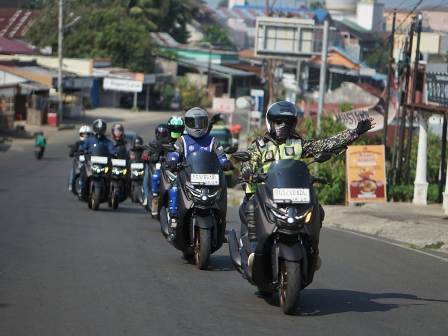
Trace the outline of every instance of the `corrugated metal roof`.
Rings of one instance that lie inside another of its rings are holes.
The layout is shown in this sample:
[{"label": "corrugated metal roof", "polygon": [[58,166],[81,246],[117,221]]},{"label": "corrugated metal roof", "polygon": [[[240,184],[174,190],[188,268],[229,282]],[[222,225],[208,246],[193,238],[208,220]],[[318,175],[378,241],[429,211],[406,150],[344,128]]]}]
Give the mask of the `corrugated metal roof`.
[{"label": "corrugated metal roof", "polygon": [[[211,72],[219,75],[220,74],[227,76],[238,77],[248,77],[253,76],[255,74],[244,71],[224,66],[215,64],[211,64]],[[191,60],[179,59],[178,62],[180,65],[189,66],[197,69],[204,72],[208,72],[208,66],[209,66],[207,62],[203,62]]]},{"label": "corrugated metal roof", "polygon": [[0,36],[0,54],[9,54],[7,55],[16,54],[33,54],[35,53],[34,49],[30,48],[27,44],[20,41],[17,41]]},{"label": "corrugated metal roof", "polygon": [[0,36],[11,38],[21,38],[25,36],[31,27],[39,17],[42,11],[20,9],[8,8],[0,8]]}]

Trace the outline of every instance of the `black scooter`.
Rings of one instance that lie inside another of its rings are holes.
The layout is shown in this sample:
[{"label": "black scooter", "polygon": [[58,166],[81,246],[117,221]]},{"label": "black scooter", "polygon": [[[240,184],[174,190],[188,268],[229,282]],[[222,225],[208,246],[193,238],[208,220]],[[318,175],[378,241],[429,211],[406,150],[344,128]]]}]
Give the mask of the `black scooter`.
[{"label": "black scooter", "polygon": [[[210,255],[221,247],[225,239],[227,200],[227,188],[224,174],[216,154],[211,152],[193,152],[184,163],[179,164],[177,176],[169,170],[163,167],[162,171],[160,200],[159,207],[161,229],[163,234],[178,250],[182,251],[184,258],[196,264],[199,269],[207,269]],[[178,189],[178,215],[171,217],[169,208],[176,205],[169,204],[169,193],[172,185],[176,185]]]},{"label": "black scooter", "polygon": [[43,157],[45,149],[45,147],[41,146],[35,146],[34,151],[34,155],[37,160],[41,160]]},{"label": "black scooter", "polygon": [[110,155],[107,147],[103,144],[99,144],[94,146],[90,153],[85,155],[86,160],[82,170],[81,171],[81,178],[80,196],[82,200],[87,200],[89,208],[95,210],[95,211],[99,209],[100,203],[108,201],[108,190],[109,182],[108,184],[110,169]]},{"label": "black scooter", "polygon": [[[315,181],[323,184],[324,180],[311,177],[305,162],[293,160],[279,160],[272,163],[266,174],[254,174],[249,182],[257,183],[257,189],[255,195],[255,215],[257,244],[254,254],[247,253],[252,250],[247,235],[237,239],[236,231],[232,230],[228,235],[229,248],[232,261],[236,269],[252,284],[258,287],[260,293],[268,295],[278,292],[280,305],[285,314],[294,314],[300,305],[300,292],[312,282],[314,273],[311,256],[313,252],[310,240],[310,234],[313,228],[320,227],[323,215],[313,185]],[[250,154],[246,152],[239,152],[232,155],[236,161],[246,161],[250,160]],[[330,158],[332,154],[322,154],[320,158],[315,158],[315,162],[324,162]]]},{"label": "black scooter", "polygon": [[145,169],[143,161],[141,159],[141,153],[132,153],[131,151],[130,156],[130,195],[132,202],[141,204],[143,201],[143,181]]},{"label": "black scooter", "polygon": [[117,209],[120,203],[125,201],[127,197],[128,192],[129,176],[129,169],[128,165],[127,154],[119,155],[118,154],[118,158],[113,158],[111,161],[111,170],[109,187],[109,191],[108,204],[113,210]]}]

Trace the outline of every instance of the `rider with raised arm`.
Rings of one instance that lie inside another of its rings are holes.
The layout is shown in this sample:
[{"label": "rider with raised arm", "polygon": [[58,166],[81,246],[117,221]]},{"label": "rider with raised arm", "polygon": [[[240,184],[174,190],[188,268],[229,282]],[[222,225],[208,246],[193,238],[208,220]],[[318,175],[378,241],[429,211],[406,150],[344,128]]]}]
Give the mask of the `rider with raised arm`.
[{"label": "rider with raised arm", "polygon": [[[263,136],[258,137],[248,146],[248,151],[251,155],[251,160],[242,164],[242,176],[248,180],[255,173],[263,173],[267,172],[271,163],[276,160],[288,159],[297,160],[316,156],[320,153],[328,152],[335,153],[345,150],[347,146],[359,138],[359,136],[368,131],[374,126],[371,119],[363,120],[359,122],[356,129],[348,130],[327,138],[316,140],[304,139],[295,132],[299,113],[295,105],[287,101],[280,101],[269,106],[266,115],[266,121],[267,133]],[[246,186],[246,194],[240,208],[240,216],[242,223],[241,236],[247,235],[250,241],[253,249],[256,244],[255,206],[253,196],[256,190],[256,184],[249,182]],[[320,260],[318,247],[321,224],[311,229],[311,242],[313,250],[313,263],[316,270],[320,267]],[[249,265],[253,259],[253,251],[249,251]],[[323,220],[323,209],[321,209],[322,215]]]}]

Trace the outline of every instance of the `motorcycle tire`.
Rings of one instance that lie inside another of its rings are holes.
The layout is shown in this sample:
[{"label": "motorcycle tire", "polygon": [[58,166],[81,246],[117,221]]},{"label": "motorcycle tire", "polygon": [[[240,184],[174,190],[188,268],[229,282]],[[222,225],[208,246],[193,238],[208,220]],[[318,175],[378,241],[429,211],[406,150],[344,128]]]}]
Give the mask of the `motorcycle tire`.
[{"label": "motorcycle tire", "polygon": [[99,208],[100,203],[101,199],[101,189],[99,188],[94,188],[90,196],[89,204],[89,208],[90,208],[95,211],[97,211]]},{"label": "motorcycle tire", "polygon": [[118,209],[119,201],[119,191],[114,187],[112,187],[111,192],[111,206],[113,210],[114,210]]},{"label": "motorcycle tire", "polygon": [[302,287],[301,268],[301,262],[296,262],[281,260],[279,264],[280,265],[279,276],[279,282],[280,286],[279,291],[279,300],[280,306],[283,312],[288,315],[294,315],[297,311],[299,307],[300,303],[300,292]]},{"label": "motorcycle tire", "polygon": [[198,269],[202,270],[206,270],[208,267],[209,260],[211,252],[211,245],[212,239],[211,230],[205,229],[201,229],[199,228],[195,236],[194,250],[195,258],[195,263]]}]

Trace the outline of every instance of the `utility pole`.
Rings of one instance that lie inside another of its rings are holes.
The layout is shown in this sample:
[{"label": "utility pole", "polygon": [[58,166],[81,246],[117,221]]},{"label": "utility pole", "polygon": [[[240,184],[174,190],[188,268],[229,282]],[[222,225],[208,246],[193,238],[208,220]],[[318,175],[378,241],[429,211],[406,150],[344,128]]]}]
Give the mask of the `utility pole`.
[{"label": "utility pole", "polygon": [[323,42],[321,56],[320,78],[319,85],[319,99],[318,103],[317,126],[317,135],[320,135],[321,127],[321,118],[325,101],[326,83],[327,60],[328,54],[328,42],[329,24],[329,20],[327,17],[324,22],[323,33]]},{"label": "utility pole", "polygon": [[[267,60],[268,84],[268,94],[269,96],[267,101],[269,106],[274,100],[273,87],[272,62],[272,59],[268,58]],[[265,0],[265,15],[269,17],[271,14],[270,6],[270,2],[269,0]]]},{"label": "utility pole", "polygon": [[[411,101],[413,105],[416,103],[416,91],[418,72],[420,57],[420,37],[421,39],[422,22],[423,16],[420,12],[417,16],[417,40],[414,64],[412,92],[412,99]],[[406,175],[406,182],[409,182],[410,172],[409,173],[410,167],[412,141],[413,127],[414,111],[413,107],[410,112],[409,128],[407,145],[406,162],[406,167],[405,171]]]},{"label": "utility pole", "polygon": [[394,46],[394,40],[396,20],[396,9],[394,9],[393,16],[392,30],[389,54],[388,79],[386,91],[386,105],[384,113],[383,132],[383,143],[386,149],[387,147],[387,142],[388,122],[388,118],[390,99],[390,95],[391,83],[393,76],[392,77],[393,71],[394,56],[393,58]]},{"label": "utility pole", "polygon": [[58,111],[59,123],[62,123],[63,119],[63,94],[62,89],[63,91],[62,79],[63,57],[63,0],[59,0],[59,12],[58,35],[58,90]]},{"label": "utility pole", "polygon": [[406,122],[406,116],[407,110],[406,105],[408,101],[409,86],[410,76],[410,63],[412,52],[413,41],[414,31],[414,24],[412,24],[410,28],[409,37],[408,49],[406,51],[406,58],[405,60],[406,64],[406,68],[405,89],[403,101],[403,105],[401,109],[401,113],[400,130],[398,139],[397,162],[397,167],[396,171],[394,175],[394,184],[400,184],[401,180],[401,173],[403,161],[404,142]]}]

